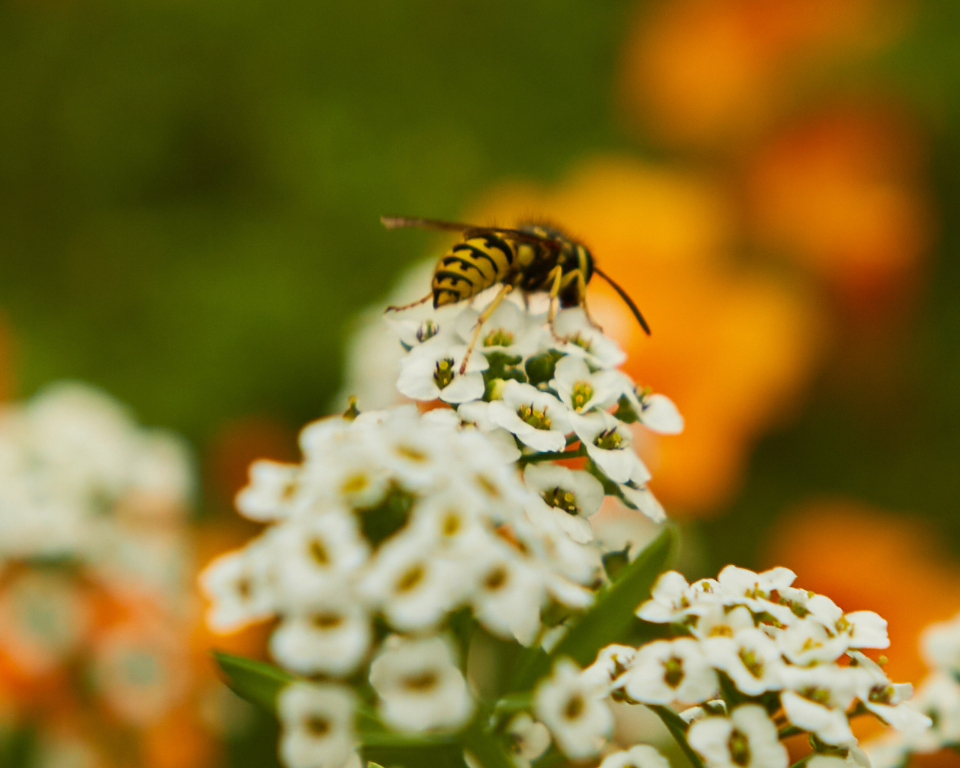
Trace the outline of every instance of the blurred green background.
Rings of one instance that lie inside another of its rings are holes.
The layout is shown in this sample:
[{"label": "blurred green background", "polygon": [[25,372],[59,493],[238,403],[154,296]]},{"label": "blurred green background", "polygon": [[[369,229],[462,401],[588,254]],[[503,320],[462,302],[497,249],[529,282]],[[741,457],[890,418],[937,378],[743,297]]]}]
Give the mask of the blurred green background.
[{"label": "blurred green background", "polygon": [[[666,140],[620,106],[621,66],[637,14],[665,4],[628,1],[332,2],[9,0],[0,4],[0,310],[12,340],[13,396],[26,397],[51,380],[74,377],[97,384],[133,407],[144,423],[172,427],[190,437],[203,461],[225,423],[256,415],[289,430],[326,413],[342,379],[343,347],[355,312],[384,297],[405,268],[429,252],[430,235],[384,231],[378,216],[389,213],[457,218],[495,183],[514,177],[554,185],[581,157],[616,152],[684,167],[716,167],[718,152]],[[936,525],[941,541],[960,549],[960,223],[960,3],[944,0],[912,4],[902,33],[856,60],[831,64],[814,85],[830,93],[882,92],[911,113],[923,136],[924,184],[936,225],[925,265],[918,268],[916,299],[875,324],[875,334],[848,334],[830,347],[797,414],[788,422],[772,426],[754,447],[745,487],[690,531],[703,550],[695,571],[713,572],[725,562],[760,565],[767,526],[812,495],[839,495]],[[238,750],[237,764],[265,764],[274,744],[269,737]]]}]

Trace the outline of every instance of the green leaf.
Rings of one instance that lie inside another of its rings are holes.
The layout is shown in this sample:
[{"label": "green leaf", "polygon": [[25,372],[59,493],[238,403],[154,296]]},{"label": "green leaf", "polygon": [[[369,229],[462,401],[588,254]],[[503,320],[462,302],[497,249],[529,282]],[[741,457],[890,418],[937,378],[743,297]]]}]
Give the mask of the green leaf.
[{"label": "green leaf", "polygon": [[556,362],[565,355],[555,350],[548,350],[548,351],[528,359],[525,364],[525,369],[530,383],[535,386],[542,383],[548,382],[553,379],[555,370]]},{"label": "green leaf", "polygon": [[[534,658],[518,673],[513,690],[526,690],[549,671],[553,658],[570,657],[583,667],[592,663],[598,651],[605,646],[635,635],[639,623],[634,614],[639,604],[648,599],[655,581],[664,569],[677,544],[677,531],[669,526],[638,555],[636,559],[622,570],[618,581],[599,594],[593,606],[581,616],[549,656],[542,654]],[[657,630],[653,626],[651,636]]]},{"label": "green leaf", "polygon": [[624,569],[618,581],[601,593],[595,603],[578,621],[560,642],[551,655],[555,657],[569,656],[582,666],[593,662],[598,651],[605,646],[619,641],[636,625],[635,611],[640,604],[649,598],[654,584],[666,565],[677,545],[677,529],[668,527],[642,551],[632,563]]},{"label": "green leaf", "polygon": [[228,686],[240,697],[269,711],[275,713],[277,696],[283,687],[296,679],[293,675],[277,667],[262,662],[217,651],[213,651],[213,656],[224,675]]},{"label": "green leaf", "polygon": [[473,725],[464,733],[463,741],[465,749],[469,750],[483,768],[516,768],[515,764],[506,751],[501,740],[495,736],[481,729],[479,722],[475,721]]},{"label": "green leaf", "polygon": [[361,755],[369,764],[390,766],[392,768],[467,768],[463,755],[463,748],[457,743],[439,743],[415,746],[373,745],[364,744],[361,748]]},{"label": "green leaf", "polygon": [[670,732],[694,768],[704,768],[703,762],[699,756],[690,746],[686,738],[687,725],[679,715],[667,707],[658,705],[648,707],[657,714]]}]

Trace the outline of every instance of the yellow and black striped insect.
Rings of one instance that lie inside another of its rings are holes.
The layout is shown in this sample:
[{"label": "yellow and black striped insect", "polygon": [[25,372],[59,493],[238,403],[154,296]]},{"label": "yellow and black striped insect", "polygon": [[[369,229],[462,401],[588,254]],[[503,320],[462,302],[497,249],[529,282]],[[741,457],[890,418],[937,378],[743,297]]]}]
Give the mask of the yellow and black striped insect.
[{"label": "yellow and black striped insect", "polygon": [[381,222],[388,228],[417,227],[461,232],[461,238],[438,262],[432,279],[431,292],[418,301],[406,305],[388,307],[387,311],[399,311],[423,304],[432,299],[434,308],[463,301],[498,283],[503,284],[501,289],[479,317],[460,369],[463,373],[482,326],[506,295],[516,288],[525,293],[547,291],[550,299],[548,322],[554,337],[561,341],[553,327],[557,307],[583,306],[589,322],[599,328],[587,309],[586,286],[594,273],[607,281],[629,307],[645,332],[649,335],[650,330],[641,313],[627,293],[607,275],[598,269],[590,252],[585,246],[554,227],[540,224],[521,224],[516,228],[485,227],[420,218],[382,217]]}]

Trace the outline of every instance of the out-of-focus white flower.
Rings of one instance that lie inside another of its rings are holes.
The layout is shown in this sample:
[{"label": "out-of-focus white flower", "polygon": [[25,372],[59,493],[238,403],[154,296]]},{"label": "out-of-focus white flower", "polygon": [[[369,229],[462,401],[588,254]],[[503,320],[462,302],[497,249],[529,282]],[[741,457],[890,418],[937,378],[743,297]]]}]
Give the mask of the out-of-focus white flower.
[{"label": "out-of-focus white flower", "polygon": [[666,640],[655,641],[641,647],[629,669],[616,683],[634,701],[651,704],[668,704],[673,702],[698,703],[713,698],[718,688],[718,679],[698,641],[688,638],[681,638],[670,641]]},{"label": "out-of-focus white flower", "polygon": [[611,338],[606,336],[588,320],[582,307],[573,307],[557,312],[554,326],[557,336],[566,341],[555,346],[560,351],[566,354],[582,357],[597,368],[612,368],[624,363],[626,355]]},{"label": "out-of-focus white flower", "polygon": [[932,668],[940,668],[960,673],[960,613],[949,621],[933,623],[924,629],[920,641],[921,650],[925,661]]},{"label": "out-of-focus white flower", "polygon": [[474,553],[473,560],[468,566],[474,573],[475,588],[470,599],[474,613],[480,623],[495,635],[508,638],[514,636],[521,644],[530,645],[534,640],[540,626],[540,609],[546,598],[546,580],[544,571],[512,548],[497,542],[490,542]]},{"label": "out-of-focus white flower", "polygon": [[613,753],[604,758],[598,768],[671,768],[666,758],[653,747],[645,744],[639,744],[627,750]]},{"label": "out-of-focus white flower", "polygon": [[[808,768],[871,768],[871,760],[865,752],[856,746],[852,746],[847,749],[846,757],[842,757],[838,755],[814,754],[807,763]],[[873,768],[882,768],[878,765],[874,765]]]},{"label": "out-of-focus white flower", "polygon": [[[511,301],[503,301],[484,323],[479,333],[476,351],[482,353],[500,352],[508,355],[525,357],[536,352],[543,333],[543,316],[531,316]],[[481,312],[468,306],[460,312],[455,321],[455,329],[461,340],[467,343],[472,337]]]},{"label": "out-of-focus white flower", "polygon": [[348,592],[334,593],[320,593],[309,601],[288,612],[270,638],[270,649],[273,656],[281,665],[303,674],[325,674],[341,677],[352,673],[367,653],[371,639],[370,619],[358,600]]},{"label": "out-of-focus white flower", "polygon": [[530,385],[511,380],[504,383],[501,399],[491,402],[489,412],[491,420],[500,427],[515,435],[521,442],[538,452],[549,452],[562,451],[566,444],[566,436],[571,430],[569,414],[566,408],[557,398]]},{"label": "out-of-focus white flower", "polygon": [[296,491],[300,471],[299,466],[266,460],[258,460],[249,465],[249,484],[238,493],[235,504],[239,512],[250,519],[257,521],[271,521],[285,518],[289,516]]},{"label": "out-of-focus white flower", "polygon": [[397,729],[408,731],[420,731],[457,728],[468,720],[473,710],[473,703],[468,692],[464,678],[457,666],[455,653],[449,641],[440,635],[411,641],[393,635],[384,645],[384,649],[371,664],[369,680],[380,700],[380,713],[385,723]]},{"label": "out-of-focus white flower", "polygon": [[549,747],[551,743],[550,733],[546,726],[536,721],[528,713],[520,713],[510,720],[506,728],[506,732],[508,739],[508,747],[515,763],[521,768],[525,768],[530,765],[530,762],[540,757]]},{"label": "out-of-focus white flower", "polygon": [[456,563],[438,556],[429,546],[430,540],[412,533],[392,539],[382,546],[368,573],[359,585],[360,593],[371,607],[382,610],[392,625],[403,631],[422,630],[434,627],[461,599],[465,586],[462,568]]},{"label": "out-of-focus white flower", "polygon": [[253,541],[244,548],[221,555],[208,564],[200,576],[200,585],[211,604],[206,616],[207,624],[216,631],[229,632],[270,617],[275,609],[277,600],[269,569],[271,559],[269,555],[270,544],[264,536]]},{"label": "out-of-focus white flower", "polygon": [[735,708],[728,717],[707,717],[696,721],[691,725],[687,735],[690,746],[702,757],[707,768],[787,768],[788,756],[785,746],[778,740],[777,728],[764,709],[758,705],[750,704]]},{"label": "out-of-focus white flower", "polygon": [[582,678],[601,689],[605,687],[609,690],[615,681],[626,672],[636,657],[637,649],[626,645],[612,644],[601,649],[594,663],[582,671]]},{"label": "out-of-focus white flower", "polygon": [[582,676],[580,669],[569,659],[561,658],[554,664],[551,676],[540,681],[534,693],[534,715],[550,730],[558,747],[564,755],[574,760],[581,760],[598,754],[611,734],[613,726],[613,716],[604,699],[606,691]]},{"label": "out-of-focus white flower", "polygon": [[594,477],[585,471],[575,471],[559,465],[548,464],[529,464],[524,471],[524,483],[543,499],[544,504],[552,510],[557,521],[575,542],[584,543],[591,541],[593,537],[588,518],[597,512],[604,497],[603,485]]},{"label": "out-of-focus white flower", "polygon": [[466,345],[447,343],[440,339],[434,339],[417,347],[401,360],[397,387],[400,392],[413,400],[428,401],[439,399],[448,403],[462,403],[479,399],[483,396],[485,388],[482,372],[489,367],[486,357],[481,354],[471,354],[465,371],[462,375],[459,370],[466,351]]},{"label": "out-of-focus white flower", "polygon": [[356,745],[354,724],[356,700],[352,691],[342,685],[295,683],[284,688],[277,698],[277,708],[282,730],[279,747],[280,755],[287,768],[342,768],[352,756]]}]

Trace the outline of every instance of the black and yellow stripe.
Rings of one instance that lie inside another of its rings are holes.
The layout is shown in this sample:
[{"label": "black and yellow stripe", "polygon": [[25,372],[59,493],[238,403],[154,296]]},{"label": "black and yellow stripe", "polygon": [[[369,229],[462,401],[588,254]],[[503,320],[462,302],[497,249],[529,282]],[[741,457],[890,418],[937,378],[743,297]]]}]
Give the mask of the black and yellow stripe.
[{"label": "black and yellow stripe", "polygon": [[470,235],[455,245],[439,261],[435,270],[431,286],[436,307],[459,302],[469,298],[495,284],[503,282],[518,271],[517,243],[507,236],[487,231],[480,234]]}]

